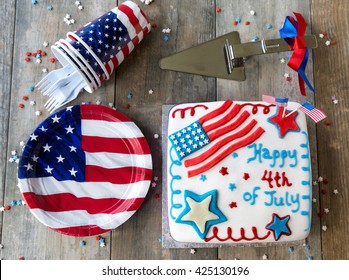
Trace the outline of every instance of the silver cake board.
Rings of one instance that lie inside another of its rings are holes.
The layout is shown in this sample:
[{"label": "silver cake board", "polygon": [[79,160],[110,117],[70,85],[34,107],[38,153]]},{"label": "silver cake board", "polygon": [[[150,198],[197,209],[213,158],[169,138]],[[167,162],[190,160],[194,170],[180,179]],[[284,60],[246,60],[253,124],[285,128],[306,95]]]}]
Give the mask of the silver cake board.
[{"label": "silver cake board", "polygon": [[163,248],[211,248],[234,247],[256,247],[279,246],[298,246],[304,244],[305,240],[296,241],[288,242],[272,242],[238,243],[202,243],[180,242],[174,240],[171,236],[169,227],[168,206],[167,174],[167,146],[168,118],[170,109],[175,105],[163,105],[162,108],[162,175],[162,244]]}]

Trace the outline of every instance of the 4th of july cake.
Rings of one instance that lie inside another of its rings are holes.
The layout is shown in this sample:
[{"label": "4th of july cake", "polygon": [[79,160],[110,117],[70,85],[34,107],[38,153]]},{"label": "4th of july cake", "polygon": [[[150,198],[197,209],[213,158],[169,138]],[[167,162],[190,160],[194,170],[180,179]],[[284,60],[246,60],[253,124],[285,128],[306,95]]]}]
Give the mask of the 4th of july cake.
[{"label": "4th of july cake", "polygon": [[239,243],[284,242],[304,240],[309,233],[311,222],[311,163],[305,113],[293,110],[299,107],[299,103],[289,102],[286,108],[263,102],[242,102],[227,100],[221,102],[198,103],[175,105],[169,113],[167,148],[167,179],[169,230],[173,239],[179,242],[204,243]]}]

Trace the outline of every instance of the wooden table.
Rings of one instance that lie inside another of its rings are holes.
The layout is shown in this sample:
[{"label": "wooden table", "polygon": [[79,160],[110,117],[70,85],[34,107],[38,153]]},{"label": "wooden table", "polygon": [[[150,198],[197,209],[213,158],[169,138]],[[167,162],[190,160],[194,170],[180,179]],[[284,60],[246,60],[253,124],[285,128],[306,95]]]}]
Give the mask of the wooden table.
[{"label": "wooden table", "polygon": [[[113,103],[117,109],[134,120],[144,133],[151,147],[155,176],[160,177],[157,186],[150,189],[145,201],[137,213],[126,223],[105,235],[107,247],[101,248],[94,237],[80,238],[65,236],[48,229],[33,217],[26,207],[16,206],[1,215],[1,242],[4,246],[1,253],[3,259],[17,259],[22,256],[26,259],[233,259],[261,259],[265,253],[272,259],[307,259],[309,255],[316,259],[349,259],[349,224],[348,213],[349,197],[348,184],[349,152],[348,111],[349,65],[348,23],[349,2],[345,0],[327,0],[291,1],[267,0],[263,1],[243,0],[198,0],[192,1],[156,0],[148,6],[136,1],[157,26],[123,63],[115,74],[93,94],[83,93],[71,105],[87,101],[95,102],[99,100],[104,104]],[[164,249],[160,241],[162,219],[161,206],[162,150],[161,139],[156,139],[153,135],[162,133],[162,106],[187,102],[198,102],[230,99],[241,100],[260,100],[263,93],[269,93],[275,96],[288,96],[291,100],[303,102],[307,100],[314,103],[328,114],[328,123],[322,122],[317,125],[309,121],[312,158],[313,179],[317,180],[320,175],[327,180],[313,187],[314,198],[312,228],[307,243],[310,247],[309,251],[303,246],[297,246],[293,252],[289,252],[287,246],[259,247],[199,248],[195,254],[191,254],[189,249]],[[3,3],[1,16],[0,51],[1,86],[0,97],[1,115],[0,162],[1,204],[9,205],[12,200],[22,198],[16,184],[17,165],[8,161],[13,150],[21,151],[20,141],[24,141],[35,127],[49,115],[43,107],[46,99],[37,90],[29,92],[28,87],[35,84],[43,77],[42,68],[54,69],[60,67],[59,63],[52,64],[46,56],[40,64],[24,61],[25,51],[46,50],[49,58],[53,56],[49,47],[43,47],[42,43],[47,40],[51,45],[60,38],[65,38],[66,31],[73,31],[90,20],[101,15],[116,5],[116,1],[101,1],[83,0],[84,9],[80,11],[76,8],[73,1],[41,1],[35,6],[29,1],[8,0]],[[158,64],[160,58],[234,30],[240,31],[242,42],[249,42],[254,34],[261,38],[276,38],[286,15],[291,15],[292,11],[302,12],[309,25],[307,33],[318,34],[324,30],[328,34],[325,39],[319,41],[319,47],[313,51],[307,69],[307,74],[315,86],[316,94],[309,93],[305,99],[299,93],[296,74],[279,61],[288,54],[283,53],[252,57],[246,63],[247,79],[244,83],[160,70]],[[68,12],[77,22],[69,26],[62,20]],[[171,28],[168,41],[164,40],[163,28]],[[336,46],[325,46],[326,38],[336,40]],[[234,27],[232,23],[238,16],[242,23]],[[291,82],[285,81],[284,73],[291,73]],[[53,11],[47,11],[48,2],[53,2]],[[78,244],[83,239],[88,243],[83,248]],[[327,208],[331,211],[324,215],[317,215]],[[339,104],[334,104],[331,99],[335,95]],[[23,95],[30,96],[28,101],[21,100]],[[37,110],[43,111],[41,116],[34,115]],[[250,15],[250,10],[256,10],[256,16]],[[134,96],[131,100],[126,97],[131,92]],[[28,104],[33,100],[37,103],[34,107]],[[23,109],[18,107],[19,102],[26,105]],[[273,24],[271,29],[266,28],[267,23]],[[336,188],[339,194],[332,194]],[[321,226],[328,226],[324,232]],[[221,12],[216,12],[216,8],[221,8]],[[250,25],[245,25],[245,21],[250,21]],[[151,88],[154,94],[148,94]],[[127,110],[125,104],[131,104]]]}]

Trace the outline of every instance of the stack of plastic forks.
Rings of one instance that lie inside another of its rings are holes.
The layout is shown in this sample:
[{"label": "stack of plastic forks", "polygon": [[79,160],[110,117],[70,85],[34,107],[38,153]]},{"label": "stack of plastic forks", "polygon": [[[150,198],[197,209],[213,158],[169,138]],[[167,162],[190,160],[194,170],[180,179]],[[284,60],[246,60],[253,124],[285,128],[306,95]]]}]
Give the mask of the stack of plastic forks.
[{"label": "stack of plastic forks", "polygon": [[44,106],[49,112],[52,112],[59,108],[68,103],[77,97],[80,91],[86,86],[86,82],[82,79],[79,73],[77,73],[71,65],[67,65],[60,69],[55,70],[51,72],[42,79],[36,86],[43,94],[44,96],[48,96],[50,97]]}]

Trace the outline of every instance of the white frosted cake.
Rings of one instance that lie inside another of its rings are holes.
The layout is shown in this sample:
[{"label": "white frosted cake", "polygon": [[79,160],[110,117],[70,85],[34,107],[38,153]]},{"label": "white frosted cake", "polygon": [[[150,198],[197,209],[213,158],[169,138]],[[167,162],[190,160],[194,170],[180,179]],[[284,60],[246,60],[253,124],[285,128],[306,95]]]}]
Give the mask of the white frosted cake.
[{"label": "white frosted cake", "polygon": [[175,106],[169,112],[167,152],[167,179],[169,227],[172,238],[179,242],[202,243],[255,243],[284,242],[304,240],[309,233],[311,222],[311,164],[305,114],[298,111],[289,114],[300,105],[291,101],[284,113],[284,108],[262,102],[241,102],[228,100],[219,102],[183,104]]}]

